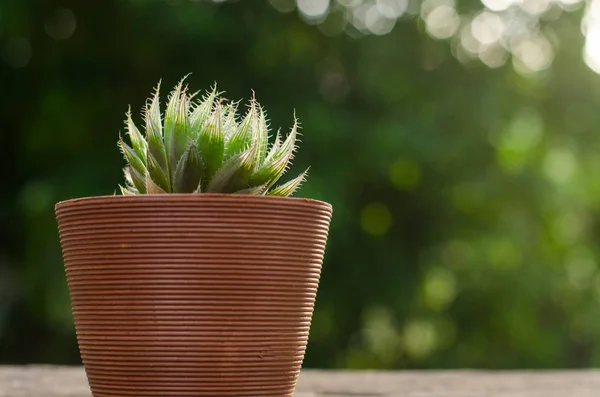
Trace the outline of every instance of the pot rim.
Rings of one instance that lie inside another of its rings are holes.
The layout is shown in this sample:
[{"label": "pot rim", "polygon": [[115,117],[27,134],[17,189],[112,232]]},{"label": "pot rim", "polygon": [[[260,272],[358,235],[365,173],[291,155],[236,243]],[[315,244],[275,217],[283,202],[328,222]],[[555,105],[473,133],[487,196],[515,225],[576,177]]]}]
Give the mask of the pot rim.
[{"label": "pot rim", "polygon": [[201,201],[207,199],[221,201],[258,201],[287,202],[290,204],[300,204],[324,207],[332,212],[332,205],[324,201],[314,199],[298,197],[290,197],[268,196],[244,194],[220,193],[168,193],[164,194],[144,194],[127,196],[119,195],[108,195],[81,197],[61,201],[55,204],[55,210],[59,209],[72,204],[83,203],[92,203],[96,202],[100,203],[108,201],[164,201],[186,202],[187,201]]}]

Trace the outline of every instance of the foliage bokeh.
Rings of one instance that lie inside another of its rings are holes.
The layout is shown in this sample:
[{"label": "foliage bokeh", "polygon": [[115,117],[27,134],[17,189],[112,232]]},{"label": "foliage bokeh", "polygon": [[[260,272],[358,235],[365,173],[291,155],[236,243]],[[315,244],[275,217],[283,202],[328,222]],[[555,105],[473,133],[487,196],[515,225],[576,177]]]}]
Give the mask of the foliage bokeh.
[{"label": "foliage bokeh", "polygon": [[[207,88],[216,80],[231,99],[248,98],[253,88],[276,126],[287,127],[294,108],[303,125],[303,139],[294,170],[312,168],[300,195],[332,202],[335,211],[305,366],[323,368],[539,368],[600,366],[600,274],[599,270],[600,148],[599,122],[600,79],[582,60],[581,9],[546,22],[558,38],[552,65],[533,74],[508,64],[495,68],[457,57],[452,43],[430,37],[421,19],[400,20],[383,35],[334,35],[291,12],[282,12],[266,2],[107,1],[99,2],[9,0],[0,4],[0,148],[4,182],[0,203],[0,363],[47,362],[73,364],[79,362],[53,211],[54,202],[69,198],[113,193],[123,165],[116,143],[128,103],[138,109],[160,77],[168,88],[189,71],[191,87]],[[481,10],[482,4],[467,1],[457,4],[467,13]]]}]

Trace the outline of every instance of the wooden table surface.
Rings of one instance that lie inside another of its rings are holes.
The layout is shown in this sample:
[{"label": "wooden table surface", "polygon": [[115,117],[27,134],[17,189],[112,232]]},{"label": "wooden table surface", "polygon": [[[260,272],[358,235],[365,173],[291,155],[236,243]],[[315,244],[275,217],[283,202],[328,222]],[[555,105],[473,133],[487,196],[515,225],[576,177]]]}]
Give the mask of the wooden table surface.
[{"label": "wooden table surface", "polygon": [[[600,371],[594,370],[578,371],[528,372],[524,371],[504,372],[461,371],[431,372],[410,372],[326,371],[304,370],[301,376],[295,397],[595,397],[600,396]],[[32,366],[24,367],[0,367],[0,397],[91,397],[83,369],[76,367]]]}]

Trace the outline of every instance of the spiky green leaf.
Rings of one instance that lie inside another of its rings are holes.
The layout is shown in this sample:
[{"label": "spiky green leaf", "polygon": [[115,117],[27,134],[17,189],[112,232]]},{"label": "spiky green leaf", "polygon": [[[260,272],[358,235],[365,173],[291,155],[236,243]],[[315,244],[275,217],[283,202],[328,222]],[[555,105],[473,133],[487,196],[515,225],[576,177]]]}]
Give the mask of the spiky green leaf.
[{"label": "spiky green leaf", "polygon": [[206,123],[210,115],[213,108],[215,99],[218,94],[216,84],[210,93],[204,97],[202,101],[198,103],[191,113],[189,117],[190,122],[190,126],[193,136],[197,138],[201,132],[202,128]]},{"label": "spiky green leaf", "polygon": [[251,187],[234,192],[234,194],[242,194],[257,195],[261,195],[265,192],[267,188],[266,184],[263,184],[263,185]]},{"label": "spiky green leaf", "polygon": [[265,112],[258,102],[253,100],[256,111],[257,117],[253,118],[252,128],[253,140],[257,141],[258,147],[255,162],[257,168],[262,165],[267,154],[268,144],[268,136],[269,130]]},{"label": "spiky green leaf", "polygon": [[131,147],[127,145],[121,137],[119,137],[119,146],[122,153],[124,157],[128,164],[139,172],[143,174],[146,170],[144,162]]},{"label": "spiky green leaf", "polygon": [[126,184],[131,185],[133,185],[133,182],[130,171],[131,167],[129,165],[124,168],[123,167],[123,172],[126,183]]},{"label": "spiky green leaf", "polygon": [[[172,190],[169,182],[168,175],[162,168],[152,153],[148,150],[147,157],[147,174],[152,180],[156,184],[163,190],[166,192],[171,192]],[[147,188],[148,191],[148,185]]]},{"label": "spiky green leaf", "polygon": [[278,129],[275,139],[264,161],[265,163],[270,161],[273,157],[279,148],[280,148],[281,144],[280,129]]},{"label": "spiky green leaf", "polygon": [[179,101],[180,101],[183,83],[187,76],[180,80],[174,89],[170,94],[168,98],[167,106],[164,119],[164,136],[166,144],[169,147],[172,140],[173,133],[175,129],[176,118],[179,107]]},{"label": "spiky green leaf", "polygon": [[197,142],[197,146],[202,154],[205,167],[206,176],[209,181],[212,178],[223,163],[224,151],[224,133],[222,128],[221,109],[221,103],[216,103],[214,110],[207,122],[203,127]]},{"label": "spiky green leaf", "polygon": [[290,133],[284,142],[276,149],[274,151],[272,155],[251,177],[250,182],[254,185],[266,184],[270,187],[284,174],[293,156],[297,134],[297,123],[295,123]]},{"label": "spiky green leaf", "polygon": [[169,168],[173,176],[178,163],[186,148],[188,142],[191,137],[191,129],[188,115],[189,105],[189,99],[187,95],[186,88],[183,88],[184,77],[178,84],[172,93],[169,99],[165,115],[164,136],[169,162]]},{"label": "spiky green leaf", "polygon": [[123,170],[125,177],[126,182],[130,185],[135,187],[139,193],[146,193],[145,184],[145,180],[144,176],[131,166],[126,166]]},{"label": "spiky green leaf", "polygon": [[259,147],[261,159],[264,159],[267,153],[268,147],[269,132],[270,130],[269,125],[264,108],[257,103],[259,107],[259,121],[260,135],[258,140],[259,142]]},{"label": "spiky green leaf", "polygon": [[120,190],[122,195],[125,196],[132,196],[137,195],[140,193],[130,186],[126,187],[119,185]]},{"label": "spiky green leaf", "polygon": [[152,134],[152,135],[156,135],[162,138],[162,123],[160,111],[160,107],[159,98],[161,82],[159,82],[155,88],[154,94],[149,103],[145,108],[146,133],[147,137]]},{"label": "spiky green leaf", "polygon": [[251,105],[243,120],[239,124],[227,141],[225,158],[228,158],[242,152],[248,148],[252,141],[252,127],[253,121],[256,117],[257,119],[256,108],[252,102]]},{"label": "spiky green leaf", "polygon": [[237,128],[237,120],[236,122],[237,114],[237,103],[228,103],[225,107],[222,113],[222,124],[226,142],[230,140]]},{"label": "spiky green leaf", "polygon": [[146,161],[146,157],[147,145],[146,141],[138,129],[135,125],[131,117],[131,110],[130,106],[125,117],[127,117],[125,122],[126,126],[126,130],[132,144],[134,150],[140,159],[144,162]]},{"label": "spiky green leaf", "polygon": [[214,176],[208,185],[207,192],[212,192],[231,193],[248,187],[248,180],[254,168],[254,162],[256,151],[259,149],[255,143],[247,150],[234,156],[227,160]]},{"label": "spiky green leaf", "polygon": [[150,103],[145,112],[146,126],[146,135],[148,147],[148,152],[152,154],[157,165],[168,178],[170,175],[167,157],[167,153],[163,139],[162,128],[162,124],[159,106],[159,99],[160,81],[156,88],[155,93]]},{"label": "spiky green leaf", "polygon": [[195,144],[194,143],[190,143],[181,158],[176,168],[175,176],[174,191],[176,193],[192,193],[200,186],[204,172],[204,167],[202,159]]},{"label": "spiky green leaf", "polygon": [[145,178],[146,190],[148,194],[163,194],[167,192],[154,182],[149,173],[146,173]]},{"label": "spiky green leaf", "polygon": [[290,197],[300,186],[305,180],[308,172],[308,169],[297,177],[291,180],[286,183],[275,188],[266,194],[272,196]]}]

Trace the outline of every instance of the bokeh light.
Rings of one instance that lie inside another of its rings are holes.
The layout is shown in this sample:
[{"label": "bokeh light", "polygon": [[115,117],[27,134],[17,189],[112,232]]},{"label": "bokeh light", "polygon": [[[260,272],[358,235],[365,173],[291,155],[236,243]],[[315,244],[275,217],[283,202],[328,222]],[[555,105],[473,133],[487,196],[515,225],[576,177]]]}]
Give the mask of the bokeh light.
[{"label": "bokeh light", "polygon": [[309,21],[322,21],[328,12],[330,3],[330,0],[296,0],[298,9],[302,15]]},{"label": "bokeh light", "polygon": [[[293,11],[296,5],[301,16],[310,24],[323,24],[322,32],[330,36],[339,34],[345,30],[352,38],[358,35],[388,35],[401,19],[414,16],[410,5],[415,5],[420,18],[424,21],[427,33],[432,37],[439,40],[453,39],[458,33],[459,39],[454,44],[453,54],[463,63],[469,63],[476,58],[491,69],[503,66],[511,55],[514,69],[524,75],[535,74],[548,68],[553,62],[556,44],[552,32],[544,27],[547,22],[556,19],[562,11],[576,11],[581,4],[580,0],[481,0],[481,12],[460,14],[452,0],[294,0],[269,0],[275,8],[284,13]],[[586,63],[593,71],[600,72],[600,0],[591,0],[588,4],[582,24],[586,39],[582,55]],[[349,25],[340,23],[343,18]],[[336,18],[327,18],[332,14]]]},{"label": "bokeh light", "polygon": [[75,31],[77,23],[75,15],[72,10],[63,8],[58,8],[51,13],[47,18],[44,25],[46,33],[55,40],[64,40],[70,38]]},{"label": "bokeh light", "polygon": [[28,64],[32,56],[32,48],[30,42],[25,37],[10,37],[2,49],[2,58],[7,64],[13,68],[23,68]]}]

